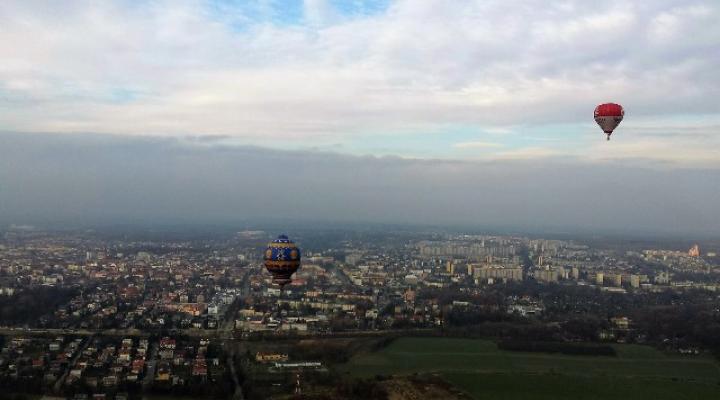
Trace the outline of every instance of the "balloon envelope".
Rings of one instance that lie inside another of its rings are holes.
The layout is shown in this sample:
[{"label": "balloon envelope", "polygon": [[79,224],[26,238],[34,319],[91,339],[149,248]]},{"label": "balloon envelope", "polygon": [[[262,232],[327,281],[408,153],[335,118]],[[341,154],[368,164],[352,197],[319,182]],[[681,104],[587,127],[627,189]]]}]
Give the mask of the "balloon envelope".
[{"label": "balloon envelope", "polygon": [[301,255],[300,249],[286,235],[280,235],[279,237],[268,244],[264,254],[264,264],[266,268],[273,276],[273,282],[282,286],[292,281],[291,277],[298,269],[300,265]]},{"label": "balloon envelope", "polygon": [[608,138],[623,119],[624,115],[624,110],[621,105],[614,103],[605,103],[597,106],[594,112],[594,118],[596,122],[608,136]]}]

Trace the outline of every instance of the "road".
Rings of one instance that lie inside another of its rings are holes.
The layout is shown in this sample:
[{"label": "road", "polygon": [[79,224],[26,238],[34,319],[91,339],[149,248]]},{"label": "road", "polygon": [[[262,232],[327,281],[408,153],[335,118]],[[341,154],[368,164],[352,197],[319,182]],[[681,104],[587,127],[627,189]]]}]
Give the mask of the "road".
[{"label": "road", "polygon": [[143,381],[143,387],[146,388],[152,384],[154,377],[157,364],[157,354],[159,350],[158,343],[152,342],[150,346],[146,364],[146,374]]},{"label": "road", "polygon": [[84,351],[88,346],[92,339],[93,338],[89,337],[84,339],[82,343],[79,347],[75,355],[70,362],[61,376],[56,381],[53,388],[55,393],[59,394],[61,388],[70,372],[76,365],[78,360]]},{"label": "road", "polygon": [[226,361],[230,369],[231,375],[233,379],[235,389],[233,397],[234,400],[244,400],[244,395],[240,384],[238,379],[234,361],[236,351],[235,347],[232,342],[223,341],[222,345],[228,355]]},{"label": "road", "polygon": [[[133,337],[147,337],[154,333],[158,334],[162,332],[162,329],[61,329],[44,329],[22,328],[0,327],[0,335],[9,336],[53,336],[62,335],[85,336]],[[192,328],[187,329],[179,329],[173,330],[180,334],[195,337],[215,337],[218,335],[217,331]]]},{"label": "road", "polygon": [[[140,331],[136,329],[120,330],[79,330],[57,329],[16,329],[12,330],[0,328],[0,335],[13,336],[24,336],[28,337],[39,336],[51,336],[64,335],[87,336],[130,337],[147,337],[154,333],[160,333],[160,330],[156,330]],[[399,333],[418,332],[432,332],[437,330],[437,328],[416,328],[412,329],[372,330],[357,330],[329,333],[322,333],[303,331],[292,332],[294,336],[306,338],[341,337],[364,336],[381,336]],[[215,339],[226,341],[236,341],[233,333],[232,324],[228,324],[222,329],[213,330],[195,329],[180,329],[174,330],[177,334],[191,337]],[[281,332],[276,335],[280,338],[286,338],[286,333]]]}]

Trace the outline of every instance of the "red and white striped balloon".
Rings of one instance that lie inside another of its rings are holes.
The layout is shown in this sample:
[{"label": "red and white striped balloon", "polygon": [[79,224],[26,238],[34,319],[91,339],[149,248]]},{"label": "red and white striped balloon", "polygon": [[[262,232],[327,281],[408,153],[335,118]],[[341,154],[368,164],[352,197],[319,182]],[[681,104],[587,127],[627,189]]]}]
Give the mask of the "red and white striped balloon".
[{"label": "red and white striped balloon", "polygon": [[610,136],[623,119],[624,115],[624,109],[620,104],[612,103],[605,103],[597,106],[594,112],[594,118],[597,123],[607,135],[607,140],[610,140]]}]

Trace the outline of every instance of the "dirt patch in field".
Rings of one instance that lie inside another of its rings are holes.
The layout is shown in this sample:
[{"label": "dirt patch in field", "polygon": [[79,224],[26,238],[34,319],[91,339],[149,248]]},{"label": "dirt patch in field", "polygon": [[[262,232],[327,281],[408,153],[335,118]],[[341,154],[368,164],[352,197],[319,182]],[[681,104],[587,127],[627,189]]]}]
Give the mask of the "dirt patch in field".
[{"label": "dirt patch in field", "polygon": [[436,399],[459,400],[469,400],[469,397],[451,386],[438,377],[433,376],[418,378],[393,378],[381,383],[388,394],[388,400],[417,400]]}]

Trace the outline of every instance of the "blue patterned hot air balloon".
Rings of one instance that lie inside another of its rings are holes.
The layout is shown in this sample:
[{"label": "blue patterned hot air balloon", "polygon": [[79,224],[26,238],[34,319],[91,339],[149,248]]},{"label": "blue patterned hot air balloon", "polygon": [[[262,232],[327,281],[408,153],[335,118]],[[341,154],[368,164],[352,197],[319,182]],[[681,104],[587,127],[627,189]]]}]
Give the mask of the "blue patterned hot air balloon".
[{"label": "blue patterned hot air balloon", "polygon": [[279,237],[268,244],[264,254],[264,264],[266,268],[273,276],[273,282],[281,286],[281,288],[292,281],[291,277],[298,269],[300,265],[301,255],[300,249],[285,235],[280,235]]}]

